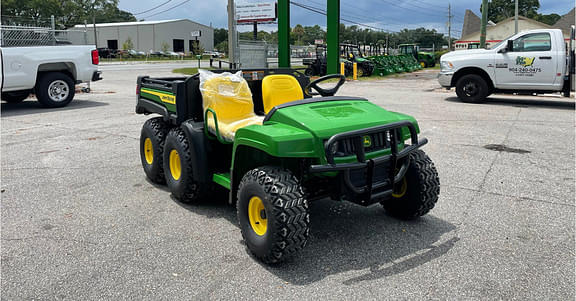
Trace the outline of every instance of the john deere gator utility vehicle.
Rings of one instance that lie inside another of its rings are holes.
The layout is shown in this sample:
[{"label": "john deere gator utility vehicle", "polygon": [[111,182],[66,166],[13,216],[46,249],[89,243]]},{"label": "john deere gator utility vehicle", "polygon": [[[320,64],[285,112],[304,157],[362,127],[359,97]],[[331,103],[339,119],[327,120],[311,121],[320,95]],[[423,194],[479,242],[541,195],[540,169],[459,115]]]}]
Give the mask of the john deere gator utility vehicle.
[{"label": "john deere gator utility vehicle", "polygon": [[400,54],[409,55],[413,55],[420,64],[422,68],[433,67],[435,66],[435,57],[433,53],[425,52],[420,52],[420,46],[415,44],[400,44],[398,49]]},{"label": "john deere gator utility vehicle", "polygon": [[327,66],[326,51],[326,45],[321,44],[317,44],[315,50],[315,58],[303,58],[303,65],[307,66],[305,71],[305,75],[310,76],[316,76],[320,75],[321,76],[326,75]]},{"label": "john deere gator utility vehicle", "polygon": [[365,206],[380,203],[389,214],[404,219],[413,219],[428,213],[438,200],[439,190],[438,174],[431,159],[420,149],[428,140],[418,137],[419,127],[414,118],[404,114],[388,111],[360,97],[334,96],[346,79],[340,75],[325,76],[310,82],[308,77],[293,70],[245,70],[234,73],[201,71],[200,75],[172,78],[152,78],[144,76],[138,78],[136,113],[160,115],[145,122],[141,132],[140,145],[141,162],[148,178],[154,183],[166,183],[173,196],[183,202],[209,201],[214,199],[214,192],[217,188],[228,190],[228,202],[236,206],[240,229],[248,249],[260,260],[266,263],[280,262],[303,248],[308,240],[310,222],[309,203],[327,197],[337,201],[347,201]]},{"label": "john deere gator utility vehicle", "polygon": [[350,44],[340,44],[340,49],[341,57],[348,60],[347,69],[352,69],[353,63],[357,63],[357,73],[359,77],[368,76],[372,75],[374,68],[374,63],[368,59],[364,57],[363,53],[358,45]]}]

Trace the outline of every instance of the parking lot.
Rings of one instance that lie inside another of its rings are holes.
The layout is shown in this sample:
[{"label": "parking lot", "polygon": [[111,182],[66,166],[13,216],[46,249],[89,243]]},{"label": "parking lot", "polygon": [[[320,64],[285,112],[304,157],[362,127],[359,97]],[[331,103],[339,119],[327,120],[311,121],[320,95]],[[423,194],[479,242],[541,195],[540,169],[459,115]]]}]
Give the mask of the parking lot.
[{"label": "parking lot", "polygon": [[387,109],[413,115],[430,142],[423,148],[435,163],[440,176],[441,192],[437,206],[427,215],[417,221],[401,221],[388,216],[380,206],[365,207],[326,200],[311,203],[311,233],[306,249],[288,262],[273,266],[262,265],[247,253],[238,226],[235,210],[219,195],[193,206],[176,202],[165,188],[147,182],[139,158],[139,137],[142,124],[149,117],[134,114],[136,75],[169,76],[174,66],[158,64],[152,66],[102,65],[104,81],[93,83],[91,94],[79,94],[67,108],[43,110],[33,98],[17,105],[1,104],[1,238],[2,298],[7,300],[30,299],[155,299],[171,300],[242,299],[347,300],[376,299],[504,299],[573,300],[575,296],[575,117],[574,98],[492,95],[485,104],[461,104],[453,91],[441,90],[435,78],[436,69],[374,81],[348,82],[337,95],[363,96]]}]

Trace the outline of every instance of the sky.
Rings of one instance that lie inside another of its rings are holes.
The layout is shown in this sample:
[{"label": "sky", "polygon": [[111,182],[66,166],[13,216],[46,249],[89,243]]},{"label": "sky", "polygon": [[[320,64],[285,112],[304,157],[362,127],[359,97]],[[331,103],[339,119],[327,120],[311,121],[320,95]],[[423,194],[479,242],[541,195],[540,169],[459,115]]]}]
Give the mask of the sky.
[{"label": "sky", "polygon": [[[398,31],[404,28],[412,29],[422,27],[429,29],[435,29],[439,32],[448,34],[448,6],[450,2],[453,17],[452,22],[452,34],[455,38],[460,36],[465,10],[470,9],[479,16],[481,0],[455,0],[451,1],[443,0],[341,0],[341,17],[350,21],[368,25],[379,29],[391,31]],[[227,13],[226,9],[228,0],[119,0],[120,9],[131,12],[139,19],[152,20],[181,19],[185,18],[206,25],[211,25],[217,28],[227,28]],[[291,26],[298,24],[306,26],[319,25],[325,29],[326,23],[326,17],[291,4]],[[570,11],[575,5],[575,0],[540,0],[540,13],[546,14],[555,13],[562,15]],[[290,0],[295,2],[321,9],[326,9],[326,0]],[[236,4],[267,2],[263,0],[236,0]],[[251,31],[253,26],[238,26],[239,31]],[[259,26],[263,30],[276,30],[275,25]],[[165,4],[153,10],[149,10],[164,3]],[[340,22],[351,26],[348,22]]]}]

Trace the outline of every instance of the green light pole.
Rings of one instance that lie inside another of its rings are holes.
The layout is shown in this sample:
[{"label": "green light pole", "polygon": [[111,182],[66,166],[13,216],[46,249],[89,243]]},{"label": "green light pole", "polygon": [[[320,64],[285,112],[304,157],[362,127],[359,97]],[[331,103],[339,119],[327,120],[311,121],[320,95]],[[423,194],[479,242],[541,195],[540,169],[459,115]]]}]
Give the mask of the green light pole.
[{"label": "green light pole", "polygon": [[290,7],[290,0],[278,0],[278,9],[277,7],[278,15],[278,66],[281,68],[290,68]]},{"label": "green light pole", "polygon": [[340,0],[327,0],[327,74],[336,74],[340,72],[338,70],[339,66],[339,31],[340,9]]}]

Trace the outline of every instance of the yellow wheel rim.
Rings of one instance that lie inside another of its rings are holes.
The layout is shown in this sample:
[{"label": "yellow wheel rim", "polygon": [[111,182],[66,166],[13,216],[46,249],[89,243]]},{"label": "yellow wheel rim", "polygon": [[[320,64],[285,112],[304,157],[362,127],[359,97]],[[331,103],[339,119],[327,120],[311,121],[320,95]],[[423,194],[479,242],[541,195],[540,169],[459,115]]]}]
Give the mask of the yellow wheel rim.
[{"label": "yellow wheel rim", "polygon": [[145,159],[148,164],[152,164],[153,162],[153,158],[154,154],[152,142],[150,138],[146,138],[144,144],[144,149]]},{"label": "yellow wheel rim", "polygon": [[400,198],[404,196],[406,194],[407,190],[407,184],[406,177],[404,177],[402,181],[401,188],[400,186],[400,191],[396,193],[394,193],[391,195],[395,198]]},{"label": "yellow wheel rim", "polygon": [[170,151],[169,163],[171,175],[172,176],[174,180],[179,180],[181,176],[181,164],[180,157],[177,151],[177,150],[174,149]]},{"label": "yellow wheel rim", "polygon": [[253,230],[257,235],[262,236],[266,233],[267,229],[267,220],[266,211],[264,205],[262,201],[259,197],[255,196],[250,199],[248,207],[248,215],[251,226]]},{"label": "yellow wheel rim", "polygon": [[421,67],[423,68],[427,67],[426,66],[425,62],[420,62]]}]

